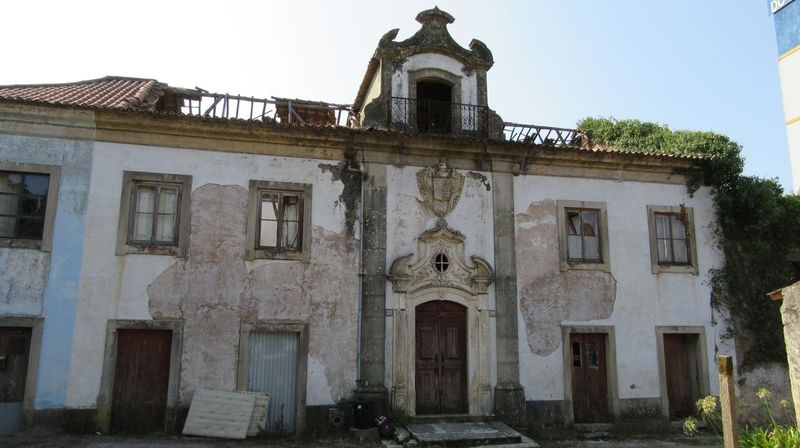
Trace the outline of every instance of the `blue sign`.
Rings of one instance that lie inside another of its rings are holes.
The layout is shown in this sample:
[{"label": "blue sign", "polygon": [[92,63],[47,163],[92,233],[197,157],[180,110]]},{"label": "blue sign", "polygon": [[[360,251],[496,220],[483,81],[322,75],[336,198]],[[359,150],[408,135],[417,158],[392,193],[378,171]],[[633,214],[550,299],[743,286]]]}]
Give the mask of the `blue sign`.
[{"label": "blue sign", "polygon": [[772,13],[774,14],[793,1],[794,0],[770,0],[770,8]]}]

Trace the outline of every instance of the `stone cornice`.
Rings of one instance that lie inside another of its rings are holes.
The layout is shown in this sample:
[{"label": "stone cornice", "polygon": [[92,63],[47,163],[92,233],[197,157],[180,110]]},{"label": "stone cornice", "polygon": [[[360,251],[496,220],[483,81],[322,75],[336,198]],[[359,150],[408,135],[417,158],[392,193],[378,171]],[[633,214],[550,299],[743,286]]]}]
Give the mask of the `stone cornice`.
[{"label": "stone cornice", "polygon": [[77,110],[59,107],[0,103],[0,133],[60,138],[90,139],[105,142],[306,158],[341,160],[355,151],[358,162],[419,166],[429,166],[444,158],[450,167],[464,170],[492,171],[555,176],[596,178],[681,184],[686,182],[685,176],[675,174],[675,170],[692,166],[692,161],[675,157],[546,147],[480,139],[463,139],[438,136],[423,136],[376,130],[274,125],[243,121],[214,119],[135,112],[94,110]]}]

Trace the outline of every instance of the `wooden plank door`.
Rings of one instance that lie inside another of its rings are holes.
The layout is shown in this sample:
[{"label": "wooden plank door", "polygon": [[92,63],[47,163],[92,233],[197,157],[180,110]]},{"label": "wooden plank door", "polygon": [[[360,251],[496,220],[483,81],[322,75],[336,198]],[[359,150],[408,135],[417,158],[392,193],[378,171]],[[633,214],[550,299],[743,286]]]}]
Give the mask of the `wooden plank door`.
[{"label": "wooden plank door", "polygon": [[572,387],[573,413],[575,423],[596,423],[609,422],[607,373],[605,343],[605,334],[594,334],[590,333],[580,334],[570,334],[570,339],[572,358]]},{"label": "wooden plank door", "polygon": [[671,419],[680,419],[694,414],[692,390],[692,380],[690,372],[688,334],[663,334],[664,356],[668,402],[669,402],[669,415]]},{"label": "wooden plank door", "polygon": [[466,333],[466,308],[453,302],[437,301],[420,305],[416,310],[416,410],[418,414],[461,413],[467,412],[466,373],[467,367],[466,350],[467,346]]},{"label": "wooden plank door", "polygon": [[31,334],[31,328],[25,327],[0,327],[0,434],[11,434],[21,430],[23,425],[23,405],[29,357]]},{"label": "wooden plank door", "polygon": [[117,333],[117,348],[112,397],[112,430],[120,432],[160,432],[164,430],[171,357],[172,331],[168,330],[154,330],[120,329]]}]

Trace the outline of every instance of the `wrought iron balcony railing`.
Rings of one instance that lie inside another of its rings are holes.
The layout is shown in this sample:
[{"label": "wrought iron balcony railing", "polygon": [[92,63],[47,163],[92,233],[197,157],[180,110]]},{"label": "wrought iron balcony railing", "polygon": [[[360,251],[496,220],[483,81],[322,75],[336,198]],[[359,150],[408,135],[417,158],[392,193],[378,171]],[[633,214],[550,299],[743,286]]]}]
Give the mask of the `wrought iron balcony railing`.
[{"label": "wrought iron balcony railing", "polygon": [[[391,97],[387,103],[387,128],[415,134],[438,134],[500,139],[513,142],[558,147],[576,147],[584,143],[584,134],[575,129],[561,128],[511,123],[491,123],[491,110],[485,106],[397,97]],[[207,92],[201,89],[191,90],[176,90],[177,111],[183,115],[289,124],[350,127],[357,123],[350,105],[271,97],[270,99]],[[502,136],[499,130],[502,124]]]},{"label": "wrought iron balcony railing", "polygon": [[484,137],[488,136],[488,125],[489,109],[484,106],[429,100],[423,100],[399,97],[391,97],[387,104],[388,128],[414,133],[461,135]]}]

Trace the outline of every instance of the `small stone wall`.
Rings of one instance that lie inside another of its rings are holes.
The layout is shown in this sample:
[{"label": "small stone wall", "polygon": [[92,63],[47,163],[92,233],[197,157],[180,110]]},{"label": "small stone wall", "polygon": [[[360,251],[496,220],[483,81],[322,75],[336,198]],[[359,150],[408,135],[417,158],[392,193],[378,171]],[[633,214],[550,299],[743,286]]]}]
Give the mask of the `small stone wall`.
[{"label": "small stone wall", "polygon": [[781,309],[782,318],[784,326],[784,335],[789,368],[789,375],[791,382],[792,397],[794,402],[794,406],[796,422],[800,420],[800,281],[782,290],[783,302]]}]

